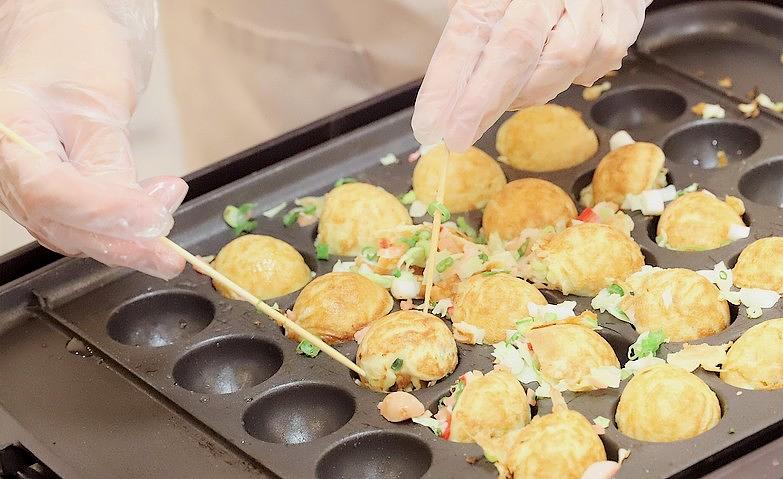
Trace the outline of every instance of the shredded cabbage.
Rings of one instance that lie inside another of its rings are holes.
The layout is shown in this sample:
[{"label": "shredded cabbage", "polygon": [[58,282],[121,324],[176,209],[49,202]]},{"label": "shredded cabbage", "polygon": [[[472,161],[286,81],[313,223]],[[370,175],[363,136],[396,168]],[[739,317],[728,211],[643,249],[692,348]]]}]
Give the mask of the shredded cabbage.
[{"label": "shredded cabbage", "polygon": [[635,360],[650,357],[654,357],[662,344],[668,341],[663,331],[659,329],[659,331],[641,333],[637,340],[628,348],[628,358],[631,360]]},{"label": "shredded cabbage", "polygon": [[535,320],[548,322],[563,320],[563,319],[575,316],[574,309],[577,304],[575,301],[566,301],[558,304],[548,304],[542,305],[531,302],[529,302],[527,306],[529,315]]},{"label": "shredded cabbage", "polygon": [[448,298],[443,298],[438,301],[432,310],[432,315],[438,315],[445,318],[448,317],[448,309],[453,306],[452,300]]},{"label": "shredded cabbage", "polygon": [[283,202],[276,206],[267,210],[262,213],[263,216],[270,219],[273,218],[284,209],[285,209],[288,203],[287,202]]},{"label": "shredded cabbage", "polygon": [[610,423],[609,419],[602,416],[597,416],[597,417],[593,419],[594,424],[595,424],[605,429],[609,427]]},{"label": "shredded cabbage", "polygon": [[433,417],[429,417],[425,415],[420,417],[412,418],[412,422],[422,425],[431,429],[433,433],[439,436],[442,436],[443,427],[442,423]]},{"label": "shredded cabbage", "polygon": [[413,218],[419,218],[425,216],[427,213],[427,205],[419,200],[413,200],[410,206],[409,211],[409,215]]},{"label": "shredded cabbage", "polygon": [[598,295],[591,300],[591,307],[601,312],[607,312],[618,319],[626,322],[633,323],[625,312],[624,312],[620,306],[624,293],[618,294],[616,290],[610,286],[599,291]]},{"label": "shredded cabbage", "polygon": [[609,146],[612,151],[625,146],[635,143],[635,141],[627,131],[623,130],[619,130],[610,137]]},{"label": "shredded cabbage", "polygon": [[384,166],[389,166],[395,164],[399,162],[399,159],[392,153],[388,153],[388,154],[384,156],[380,159],[380,163]]}]

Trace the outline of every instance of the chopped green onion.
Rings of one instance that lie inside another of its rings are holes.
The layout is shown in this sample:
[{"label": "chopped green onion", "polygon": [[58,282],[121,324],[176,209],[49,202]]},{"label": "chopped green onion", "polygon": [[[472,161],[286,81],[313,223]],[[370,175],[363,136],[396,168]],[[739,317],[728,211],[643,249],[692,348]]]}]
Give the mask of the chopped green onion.
[{"label": "chopped green onion", "polygon": [[427,240],[431,238],[431,231],[427,230],[422,230],[418,232],[417,236],[421,239]]},{"label": "chopped green onion", "polygon": [[526,256],[527,252],[529,246],[530,240],[529,238],[525,240],[525,242],[518,248],[517,252],[520,258]]},{"label": "chopped green onion", "polygon": [[375,261],[378,257],[378,255],[376,249],[368,246],[362,249],[361,253],[363,257],[370,261]]},{"label": "chopped green onion", "polygon": [[408,246],[408,248],[411,248],[415,246],[418,241],[418,235],[414,235],[410,237],[402,237],[398,240]]},{"label": "chopped green onion", "polygon": [[334,187],[338,187],[344,185],[344,184],[353,183],[357,182],[357,180],[353,178],[349,177],[345,177],[339,179],[335,182]]},{"label": "chopped green onion", "polygon": [[416,196],[415,191],[411,190],[406,193],[400,196],[399,197],[399,201],[404,205],[409,205],[413,203],[416,199]]},{"label": "chopped green onion", "polygon": [[303,207],[302,212],[303,213],[308,215],[312,215],[316,213],[316,209],[317,209],[315,205],[307,205]]},{"label": "chopped green onion", "polygon": [[720,271],[719,273],[719,277],[721,280],[725,280],[729,277],[728,276],[726,272],[726,271]]},{"label": "chopped green onion", "polygon": [[624,291],[622,287],[616,283],[612,283],[607,289],[610,294],[615,294],[620,296],[624,296]]},{"label": "chopped green onion", "polygon": [[462,215],[455,220],[459,230],[471,238],[475,238],[477,233],[475,229],[469,224]]},{"label": "chopped green onion", "polygon": [[639,337],[629,348],[628,353],[628,358],[631,360],[655,356],[658,350],[662,344],[668,341],[662,329],[654,332],[644,332]]},{"label": "chopped green onion", "polygon": [[287,213],[283,218],[283,223],[285,227],[291,226],[297,222],[299,216],[302,211],[302,208],[294,208]]},{"label": "chopped green onion", "polygon": [[319,244],[317,245],[316,246],[316,256],[318,260],[324,261],[328,261],[330,256],[328,244]]},{"label": "chopped green onion", "polygon": [[484,452],[484,457],[488,462],[493,463],[497,462],[498,458],[494,455],[489,452],[485,451]]},{"label": "chopped green onion", "polygon": [[296,349],[296,353],[312,358],[316,357],[319,353],[320,349],[308,341],[303,339],[298,345]]},{"label": "chopped green onion", "polygon": [[391,365],[391,369],[396,372],[400,371],[402,367],[403,363],[403,359],[399,358],[396,358]]},{"label": "chopped green onion", "polygon": [[494,270],[490,271],[481,272],[482,276],[491,276],[502,273],[509,273],[509,271],[507,270]]},{"label": "chopped green onion", "polygon": [[486,245],[487,243],[487,239],[482,235],[480,235],[476,237],[475,242],[477,244]]},{"label": "chopped green onion", "polygon": [[436,266],[436,270],[440,273],[442,273],[452,266],[454,263],[454,259],[450,256],[449,256],[440,261]]},{"label": "chopped green onion", "polygon": [[401,271],[399,268],[395,268],[392,272],[391,275],[397,278],[400,278],[401,276]]},{"label": "chopped green onion", "polygon": [[230,205],[225,208],[223,214],[223,218],[227,225],[232,227],[236,236],[253,231],[257,227],[257,222],[251,219],[252,209],[255,207],[255,203],[245,203],[238,207]]},{"label": "chopped green onion", "polygon": [[428,213],[434,217],[436,212],[439,211],[441,214],[441,221],[449,221],[451,217],[450,211],[446,207],[443,203],[437,201],[433,201],[428,205],[427,209]]},{"label": "chopped green onion", "polygon": [[478,257],[482,262],[486,262],[489,260],[489,256],[485,253],[481,252]]}]

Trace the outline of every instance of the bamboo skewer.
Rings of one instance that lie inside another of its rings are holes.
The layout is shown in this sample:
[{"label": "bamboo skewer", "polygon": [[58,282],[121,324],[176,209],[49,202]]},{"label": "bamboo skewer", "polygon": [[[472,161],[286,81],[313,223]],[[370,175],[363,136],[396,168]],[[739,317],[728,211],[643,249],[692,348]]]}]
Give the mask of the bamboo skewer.
[{"label": "bamboo skewer", "polygon": [[[441,209],[437,209],[433,214],[433,219],[429,255],[428,255],[424,272],[425,292],[423,311],[427,313],[430,306],[430,300],[433,284],[435,261],[439,240],[439,236],[442,217]],[[450,152],[447,147],[447,154],[442,168],[438,186],[436,193],[436,202],[443,204],[445,193],[445,187],[450,157]]]},{"label": "bamboo skewer", "polygon": [[[168,238],[162,236],[160,240],[190,264],[214,280],[218,281],[244,300],[252,304],[259,310],[300,337],[308,341],[335,360],[363,377],[367,376],[365,371],[332,347],[327,344],[319,337],[310,332],[261,300],[216,270],[208,263],[200,259]],[[38,149],[12,130],[0,122],[0,132],[12,141],[29,152],[38,155],[44,156],[43,152]]]},{"label": "bamboo skewer", "polygon": [[168,238],[162,237],[162,241],[190,264],[211,278],[219,282],[244,300],[254,305],[259,310],[280,324],[291,330],[297,335],[308,341],[329,356],[363,377],[365,376],[365,371],[339,352],[327,344],[319,337],[310,332],[261,300],[216,270],[208,263],[192,254]]}]

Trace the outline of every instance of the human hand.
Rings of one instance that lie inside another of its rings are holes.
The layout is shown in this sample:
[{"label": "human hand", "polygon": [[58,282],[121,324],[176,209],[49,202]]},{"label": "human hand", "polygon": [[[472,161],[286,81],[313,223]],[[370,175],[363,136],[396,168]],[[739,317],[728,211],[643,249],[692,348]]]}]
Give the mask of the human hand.
[{"label": "human hand", "polygon": [[127,125],[147,78],[153,43],[155,9],[153,1],[45,0],[8,0],[0,4],[0,121],[30,143],[33,148],[25,148],[0,135],[0,207],[22,225],[46,247],[66,255],[85,255],[112,266],[126,266],[163,278],[172,278],[184,268],[184,261],[168,250],[158,238],[167,234],[173,225],[172,214],[183,200],[188,187],[180,178],[160,177],[137,182],[127,134]]},{"label": "human hand", "polygon": [[505,111],[548,102],[573,83],[589,86],[609,71],[620,67],[622,59],[635,40],[642,26],[646,8],[652,0],[459,0],[455,4],[429,66],[417,99],[412,124],[417,140],[423,144],[432,144],[443,140],[453,151],[463,151],[475,142]]}]

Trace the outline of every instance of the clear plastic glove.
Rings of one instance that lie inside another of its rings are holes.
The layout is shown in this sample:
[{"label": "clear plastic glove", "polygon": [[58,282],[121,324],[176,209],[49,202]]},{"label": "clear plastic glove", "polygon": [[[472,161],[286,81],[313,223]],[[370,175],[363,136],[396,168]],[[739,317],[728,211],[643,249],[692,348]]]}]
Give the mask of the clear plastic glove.
[{"label": "clear plastic glove", "polygon": [[138,183],[127,134],[127,125],[148,77],[154,43],[156,13],[154,0],[0,0],[0,121],[45,154],[35,154],[0,135],[0,207],[22,225],[46,247],[66,255],[92,257],[108,265],[126,266],[163,278],[172,278],[184,268],[184,261],[168,250],[157,238],[168,233],[173,225],[172,214],[187,193],[187,184],[179,178],[161,176]]},{"label": "clear plastic glove", "polygon": [[652,0],[458,0],[454,5],[444,31],[429,66],[417,99],[412,124],[417,140],[426,145],[444,141],[453,151],[463,151],[475,142],[506,111],[547,102],[574,83],[589,86],[609,71],[620,67],[622,59],[635,40],[642,26],[646,8]]}]

